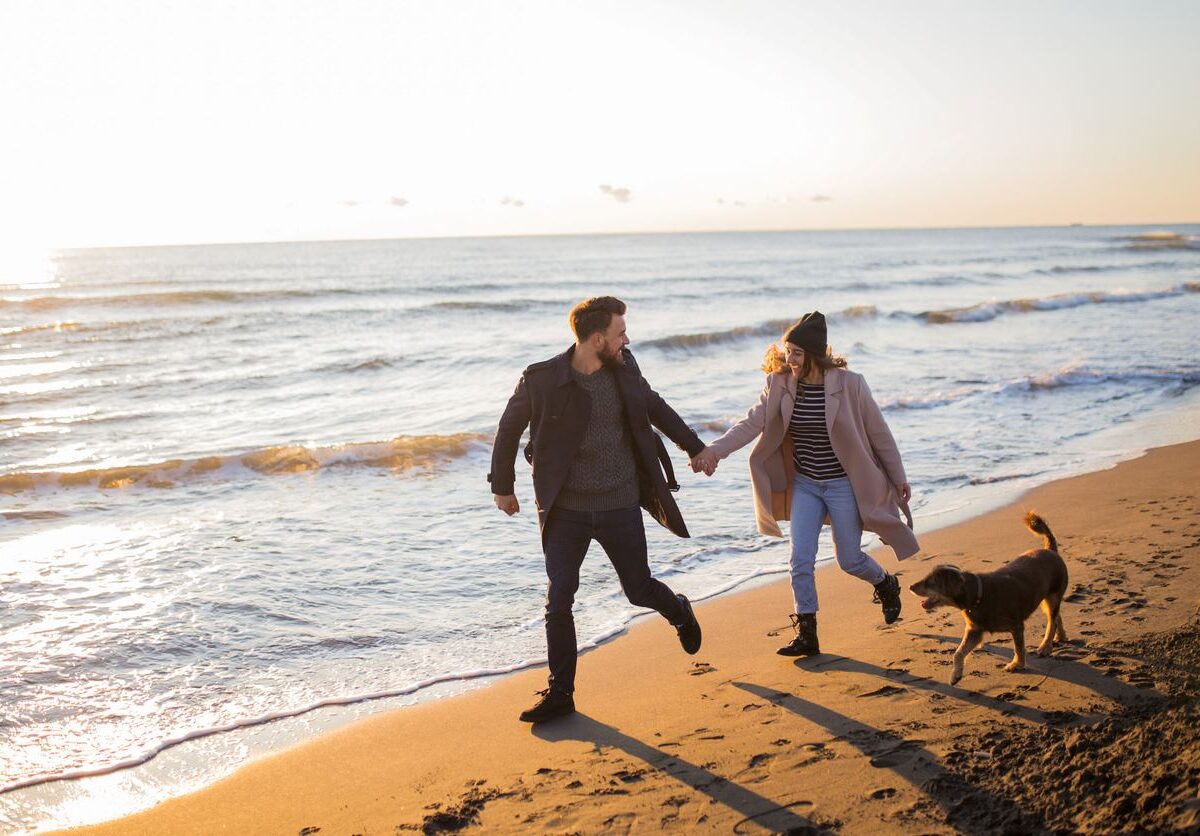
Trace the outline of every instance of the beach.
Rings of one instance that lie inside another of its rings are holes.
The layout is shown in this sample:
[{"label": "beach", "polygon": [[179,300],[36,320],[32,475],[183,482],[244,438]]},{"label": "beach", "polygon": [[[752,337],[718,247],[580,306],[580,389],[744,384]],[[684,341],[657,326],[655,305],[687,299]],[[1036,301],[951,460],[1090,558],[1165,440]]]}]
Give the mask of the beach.
[{"label": "beach", "polygon": [[[696,607],[706,638],[698,656],[685,656],[665,622],[641,618],[628,633],[581,656],[575,716],[532,728],[515,718],[544,684],[544,668],[518,673],[469,694],[381,714],[253,763],[200,792],[167,801],[138,815],[68,833],[389,833],[473,828],[492,832],[817,831],[918,833],[1156,830],[1200,827],[1200,749],[1196,728],[1200,675],[1196,591],[1200,562],[1200,441],[1159,448],[1118,466],[1042,485],[1007,506],[922,536],[923,553],[898,567],[905,587],[940,562],[985,572],[1040,544],[1020,522],[1024,509],[1035,508],[1052,527],[1072,576],[1062,618],[1069,639],[1045,659],[1031,655],[1025,672],[1003,672],[1012,652],[1008,635],[994,635],[966,661],[966,675],[956,687],[947,684],[951,655],[962,634],[962,616],[945,608],[928,614],[906,590],[902,619],[885,627],[865,585],[829,566],[819,573],[821,655],[797,661],[774,655],[787,636],[788,586],[783,580],[714,599]],[[1026,623],[1031,647],[1040,637],[1045,618],[1037,612]],[[889,570],[897,569],[893,556],[874,550]]]}]

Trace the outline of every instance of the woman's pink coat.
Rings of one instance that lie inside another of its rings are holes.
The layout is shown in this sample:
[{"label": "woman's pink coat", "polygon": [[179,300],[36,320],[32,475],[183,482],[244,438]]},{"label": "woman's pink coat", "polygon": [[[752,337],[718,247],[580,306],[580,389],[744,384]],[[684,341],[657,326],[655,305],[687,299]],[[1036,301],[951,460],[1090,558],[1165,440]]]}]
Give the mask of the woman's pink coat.
[{"label": "woman's pink coat", "polygon": [[[826,422],[833,450],[846,472],[859,508],[864,530],[874,532],[893,549],[898,559],[904,560],[921,550],[914,534],[901,517],[898,487],[907,482],[897,445],[862,375],[842,369],[831,369],[824,375]],[[787,430],[793,410],[797,384],[796,375],[789,369],[769,374],[759,400],[740,421],[709,446],[722,459],[757,438],[749,462],[758,530],[765,535],[783,536],[778,523],[789,518],[793,483],[795,478],[791,440]]]}]

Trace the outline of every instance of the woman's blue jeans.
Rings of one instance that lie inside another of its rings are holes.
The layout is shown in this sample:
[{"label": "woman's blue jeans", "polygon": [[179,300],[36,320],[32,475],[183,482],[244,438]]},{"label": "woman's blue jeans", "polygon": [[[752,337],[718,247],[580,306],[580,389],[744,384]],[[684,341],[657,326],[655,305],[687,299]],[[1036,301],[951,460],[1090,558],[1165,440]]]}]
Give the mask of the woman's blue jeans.
[{"label": "woman's blue jeans", "polygon": [[858,507],[848,477],[819,481],[797,474],[790,508],[791,546],[790,571],[796,614],[815,613],[819,610],[814,573],[819,536],[827,514],[832,524],[836,559],[842,571],[875,585],[886,577],[885,569],[861,550],[862,525]]}]

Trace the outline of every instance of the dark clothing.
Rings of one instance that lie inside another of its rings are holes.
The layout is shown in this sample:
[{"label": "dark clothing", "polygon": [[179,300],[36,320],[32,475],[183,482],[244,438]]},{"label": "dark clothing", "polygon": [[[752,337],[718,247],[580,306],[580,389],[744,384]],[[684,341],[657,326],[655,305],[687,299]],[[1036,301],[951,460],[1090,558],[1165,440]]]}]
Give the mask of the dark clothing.
[{"label": "dark clothing", "polygon": [[[533,468],[534,494],[544,541],[548,514],[555,504],[589,426],[592,398],[572,379],[570,362],[575,349],[572,345],[567,351],[547,361],[529,366],[522,376],[500,420],[495,438],[489,479],[493,495],[514,495],[516,453],[525,427],[530,427],[530,440],[525,453]],[[637,474],[639,502],[657,521],[682,538],[690,535],[666,482],[659,459],[659,445],[652,424],[693,457],[703,450],[705,445],[670,406],[651,387],[642,376],[632,353],[623,349],[624,365],[613,370],[630,436]]]},{"label": "dark clothing", "polygon": [[689,536],[662,469],[663,465],[674,480],[661,440],[651,428],[652,423],[693,457],[706,446],[643,378],[631,353],[623,349],[624,365],[583,376],[571,368],[574,345],[563,354],[526,368],[501,418],[494,443],[490,480],[494,495],[506,496],[514,493],[516,451],[526,426],[531,427],[526,456],[531,465],[548,582],[545,617],[551,692],[570,693],[574,691],[577,645],[572,609],[582,563],[592,539],[599,542],[615,568],[627,598],[635,606],[653,608],[675,625],[684,619],[684,608],[669,588],[651,576],[641,506],[678,536]]},{"label": "dark clothing", "polygon": [[677,597],[666,585],[652,577],[648,565],[647,546],[641,508],[635,506],[615,511],[580,511],[557,508],[550,514],[543,533],[546,572],[549,580],[545,611],[550,689],[567,693],[574,691],[577,656],[577,641],[572,611],[574,596],[578,588],[580,568],[592,540],[599,542],[617,572],[624,593],[632,605],[654,609],[675,625],[682,621],[683,611]]},{"label": "dark clothing", "polygon": [[589,395],[591,410],[587,428],[555,505],[560,508],[587,511],[606,511],[638,506],[639,490],[635,459],[620,394],[612,371],[603,367],[588,376],[571,369],[571,379]]}]

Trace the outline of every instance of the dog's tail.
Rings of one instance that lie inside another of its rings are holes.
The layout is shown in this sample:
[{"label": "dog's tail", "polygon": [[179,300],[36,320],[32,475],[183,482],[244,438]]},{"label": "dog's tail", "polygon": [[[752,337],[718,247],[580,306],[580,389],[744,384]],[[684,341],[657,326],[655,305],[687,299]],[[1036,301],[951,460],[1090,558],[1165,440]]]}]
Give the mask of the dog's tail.
[{"label": "dog's tail", "polygon": [[1028,511],[1025,516],[1024,521],[1028,529],[1033,533],[1041,535],[1044,539],[1044,548],[1057,552],[1057,541],[1045,520],[1033,511]]}]

